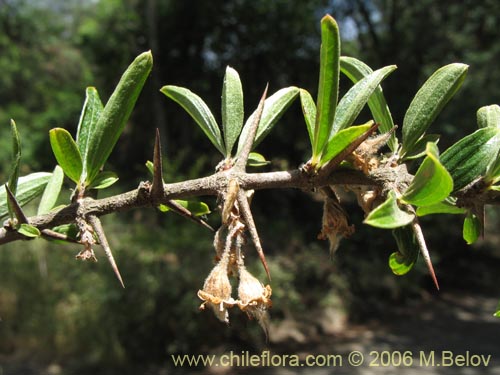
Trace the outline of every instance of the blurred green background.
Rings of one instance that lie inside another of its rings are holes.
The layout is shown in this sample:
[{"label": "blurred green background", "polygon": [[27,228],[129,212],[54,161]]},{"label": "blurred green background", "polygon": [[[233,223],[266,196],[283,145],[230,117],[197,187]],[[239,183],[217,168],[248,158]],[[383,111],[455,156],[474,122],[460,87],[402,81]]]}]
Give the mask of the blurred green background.
[{"label": "blurred green background", "polygon": [[[374,68],[396,63],[399,69],[382,84],[396,124],[401,124],[406,109],[419,87],[436,68],[456,60],[471,65],[465,84],[432,127],[443,136],[438,147],[442,150],[476,128],[475,111],[481,106],[499,102],[500,62],[500,4],[497,0],[461,1],[313,0],[309,1],[263,0],[0,0],[0,176],[4,182],[9,171],[10,150],[9,119],[15,119],[22,139],[22,174],[52,170],[55,164],[48,140],[48,130],[59,125],[75,133],[86,86],[96,86],[105,101],[127,65],[142,51],[152,49],[155,65],[132,117],[106,167],[119,173],[119,184],[100,196],[131,190],[149,177],[144,163],[151,158],[155,127],[161,130],[166,180],[175,181],[209,175],[219,161],[216,151],[185,112],[158,92],[162,85],[173,84],[188,87],[204,99],[215,114],[220,110],[220,93],[226,64],[236,68],[242,79],[247,114],[252,112],[267,81],[271,92],[294,84],[316,94],[319,57],[319,20],[327,12],[338,20],[343,40],[342,53],[359,58]],[[0,249],[0,367],[28,375],[56,364],[69,373],[123,373],[168,366],[169,353],[208,353],[224,348],[260,350],[268,344],[286,352],[286,342],[266,342],[258,326],[236,311],[231,316],[231,327],[226,327],[207,312],[199,312],[196,294],[214,264],[211,233],[175,216],[145,209],[102,218],[127,288],[122,291],[103,254],[98,250],[98,264],[76,262],[77,246],[37,241],[8,244]],[[322,205],[311,192],[287,191],[258,191],[252,205],[273,277],[273,323],[296,321],[319,329],[320,316],[327,310],[353,323],[382,318],[396,306],[409,306],[435,293],[425,268],[421,263],[406,277],[393,276],[386,262],[395,245],[390,233],[362,226],[363,214],[349,195],[345,202],[357,231],[351,239],[343,241],[334,261],[329,261],[328,243],[316,240],[321,225]],[[500,296],[498,270],[500,263],[499,211],[489,210],[485,239],[470,249],[461,238],[461,217],[424,218],[423,226],[442,288]],[[309,143],[300,108],[296,101],[258,150],[273,162],[266,170],[293,169],[308,159]],[[251,248],[248,255],[251,270],[264,281],[265,276]],[[71,186],[67,183],[61,204],[68,201]],[[343,77],[341,91],[351,86]],[[358,123],[368,120],[369,113],[363,113]],[[208,220],[217,227],[217,213]],[[207,197],[207,202],[214,209],[216,201]]]}]

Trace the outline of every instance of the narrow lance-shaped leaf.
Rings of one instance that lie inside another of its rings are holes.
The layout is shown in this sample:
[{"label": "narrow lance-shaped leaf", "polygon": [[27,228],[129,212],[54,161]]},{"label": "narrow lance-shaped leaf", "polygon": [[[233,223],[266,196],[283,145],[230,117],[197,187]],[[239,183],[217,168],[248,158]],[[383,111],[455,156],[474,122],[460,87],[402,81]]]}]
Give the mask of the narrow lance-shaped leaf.
[{"label": "narrow lance-shaped leaf", "polygon": [[[253,149],[264,139],[298,95],[299,91],[298,87],[288,87],[278,91],[265,100],[263,110],[253,145]],[[238,146],[237,155],[240,154],[248,136],[252,124],[257,113],[257,108],[250,116],[245,123],[239,139]]]},{"label": "narrow lance-shaped leaf", "polygon": [[244,114],[242,85],[237,71],[227,66],[224,80],[222,94],[222,122],[226,153],[225,157],[230,157],[233,146],[240,134],[243,124]]},{"label": "narrow lance-shaped leaf", "polygon": [[[368,101],[368,105],[372,114],[374,121],[380,124],[380,131],[383,133],[391,132],[394,127],[394,123],[381,86],[379,85],[374,90]],[[356,83],[374,72],[368,65],[357,59],[350,57],[342,56],[340,59],[340,70],[354,83]],[[398,144],[397,139],[393,133],[388,141],[388,145],[392,151],[396,151]]]},{"label": "narrow lance-shaped leaf", "polygon": [[178,103],[189,114],[202,130],[215,147],[225,156],[226,152],[219,127],[212,113],[204,101],[197,95],[186,88],[170,85],[161,88],[161,92],[171,99]]},{"label": "narrow lance-shaped leaf", "polygon": [[62,128],[54,128],[49,131],[50,143],[55,157],[58,163],[69,178],[76,183],[80,182],[80,178],[83,169],[81,156],[77,146],[70,133],[66,130]]},{"label": "narrow lance-shaped leaf", "polygon": [[63,184],[64,174],[62,169],[58,164],[54,169],[51,177],[48,181],[44,191],[38,207],[37,214],[40,215],[48,213],[55,205],[59,196]]},{"label": "narrow lance-shaped leaf", "polygon": [[439,134],[425,134],[416,142],[411,151],[405,154],[404,158],[402,158],[403,161],[417,159],[426,155],[427,143],[431,142],[436,144],[439,142],[440,136]]},{"label": "narrow lance-shaped leaf", "polygon": [[89,150],[93,135],[96,130],[97,125],[103,109],[103,105],[99,97],[97,90],[93,87],[88,87],[86,90],[86,97],[80,116],[77,132],[76,141],[82,160],[83,167],[82,170],[81,182],[85,182],[87,174],[87,165],[89,157]]},{"label": "narrow lance-shaped leaf", "polygon": [[401,198],[403,202],[419,206],[423,206],[436,204],[444,200],[450,194],[453,189],[453,180],[449,173],[439,161],[439,153],[436,144],[429,142],[426,149],[426,157],[420,166],[411,183]]},{"label": "narrow lance-shaped leaf", "polygon": [[314,166],[318,162],[322,152],[330,135],[336,110],[338,98],[339,80],[340,42],[340,38],[338,26],[336,22],[330,15],[326,15],[321,21],[321,35],[320,66],[319,81],[317,103],[317,115],[314,129],[312,162]]},{"label": "narrow lance-shaped leaf", "polygon": [[404,211],[398,206],[395,193],[391,190],[385,202],[381,204],[369,213],[369,215],[365,218],[364,223],[378,228],[387,229],[392,229],[410,224],[415,216]]},{"label": "narrow lance-shaped leaf", "polygon": [[[8,185],[13,195],[15,196],[17,191],[17,185],[18,183],[21,154],[21,148],[20,139],[16,124],[13,119],[11,121],[12,150],[12,157],[11,172],[9,178]],[[14,217],[14,210],[10,204],[8,200],[7,203],[11,219],[15,218]]]},{"label": "narrow lance-shaped leaf", "polygon": [[23,223],[19,226],[18,231],[19,233],[29,238],[35,238],[40,236],[41,232],[36,227],[26,223]]},{"label": "narrow lance-shaped leaf", "polygon": [[314,134],[315,130],[315,121],[317,112],[316,110],[316,106],[312,97],[309,92],[303,89],[300,89],[300,97],[302,110],[306,124],[307,129],[310,141],[313,147]]},{"label": "narrow lance-shaped leaf", "polygon": [[122,76],[119,82],[102,111],[95,129],[92,131],[88,141],[88,151],[86,161],[87,172],[86,183],[90,184],[97,175],[111,153],[127,122],[148,75],[152,68],[153,61],[151,52],[149,51],[141,54],[131,63]]},{"label": "narrow lance-shaped leaf", "polygon": [[[18,186],[16,195],[16,199],[20,206],[23,206],[43,192],[44,188],[52,174],[44,172],[39,172],[18,178]],[[8,213],[7,196],[5,185],[1,185],[0,188],[0,219],[5,217]]]},{"label": "narrow lance-shaped leaf", "polygon": [[346,129],[344,129],[335,134],[329,141],[324,150],[319,166],[324,165],[332,159],[339,154],[357,138],[370,129],[373,124],[373,121],[370,121],[365,124],[356,126],[352,126]]},{"label": "narrow lance-shaped leaf", "polygon": [[454,182],[454,192],[461,189],[483,174],[494,159],[498,153],[500,146],[500,129],[489,127],[479,129],[473,133],[463,138],[446,150],[441,156],[441,161],[443,165],[450,173]]},{"label": "narrow lance-shaped leaf", "polygon": [[419,138],[423,135],[430,125],[461,86],[465,78],[468,67],[466,64],[454,63],[445,66],[437,70],[423,85],[419,90],[413,99],[404,117],[402,132],[403,136],[402,155],[410,151]]},{"label": "narrow lance-shaped leaf", "polygon": [[391,65],[380,69],[372,73],[361,80],[354,85],[339,102],[335,116],[334,123],[331,131],[330,138],[339,131],[351,125],[355,120],[369,99],[375,89],[379,86],[380,82],[396,69],[396,65]]},{"label": "narrow lance-shaped leaf", "polygon": [[93,181],[89,186],[90,189],[98,189],[96,190],[108,188],[119,180],[119,178],[116,173],[109,171],[102,171],[95,177]]}]

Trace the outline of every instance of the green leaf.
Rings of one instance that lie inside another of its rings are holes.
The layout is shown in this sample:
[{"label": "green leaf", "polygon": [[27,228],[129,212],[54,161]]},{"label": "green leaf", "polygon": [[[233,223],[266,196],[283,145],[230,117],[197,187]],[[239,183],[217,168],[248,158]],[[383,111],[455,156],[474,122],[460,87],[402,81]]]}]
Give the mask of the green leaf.
[{"label": "green leaf", "polygon": [[77,145],[68,131],[62,128],[52,128],[49,132],[51,146],[56,159],[58,163],[69,178],[77,184],[79,181],[83,170],[82,163],[82,159],[79,151]]},{"label": "green leaf", "polygon": [[[393,129],[394,125],[393,119],[382,90],[381,86],[379,84],[374,90],[368,101],[369,108],[376,123],[380,124],[379,130],[383,133],[387,133]],[[342,56],[340,59],[340,66],[341,72],[345,74],[354,84],[366,77],[374,72],[368,65],[354,58]],[[398,148],[398,142],[394,132],[388,142],[388,145],[393,152]]]},{"label": "green leaf", "polygon": [[417,141],[426,131],[430,125],[461,86],[467,73],[468,65],[457,63],[453,63],[440,68],[423,84],[413,99],[404,117],[402,130],[403,138],[402,155],[410,152]]},{"label": "green leaf", "polygon": [[319,166],[324,165],[340,153],[356,139],[363,134],[368,131],[373,124],[373,121],[370,121],[365,124],[356,126],[352,126],[346,129],[344,129],[335,134],[328,142],[326,146],[319,164]]},{"label": "green leaf", "polygon": [[89,186],[90,189],[104,189],[112,185],[117,182],[119,178],[118,177],[115,172],[106,171],[102,171],[104,172],[100,172]]},{"label": "green leaf", "polygon": [[473,213],[469,211],[466,216],[464,221],[463,228],[463,237],[467,244],[470,245],[477,241],[481,233],[481,223],[478,217]]},{"label": "green leaf", "polygon": [[398,205],[395,193],[391,190],[385,202],[381,204],[369,213],[369,215],[365,218],[364,223],[378,228],[387,229],[392,229],[408,225],[414,219],[414,215],[401,210]]},{"label": "green leaf", "polygon": [[417,141],[410,152],[405,154],[404,158],[401,158],[403,161],[416,159],[426,155],[427,142],[438,143],[441,135],[437,134],[425,134]]},{"label": "green leaf", "polygon": [[97,124],[103,110],[103,105],[99,97],[97,90],[93,87],[88,87],[86,90],[86,97],[80,116],[77,132],[76,141],[82,160],[83,167],[82,170],[81,182],[85,182],[87,175],[90,143],[93,141],[93,135],[96,130]]},{"label": "green leaf", "polygon": [[[291,104],[298,94],[300,90],[296,87],[288,87],[278,91],[266,99],[264,103],[264,106],[261,118],[253,145],[253,149],[264,139]],[[248,136],[249,130],[257,111],[257,110],[250,115],[245,124],[241,133],[238,145],[237,155],[239,155]]]},{"label": "green leaf", "polygon": [[[192,201],[179,200],[175,200],[175,203],[176,202],[191,212],[193,215],[198,216],[207,215],[211,212],[209,207],[206,203],[202,202]],[[158,208],[161,212],[166,212],[170,211],[170,209],[167,205],[160,204]]]},{"label": "green leaf", "polygon": [[389,259],[389,265],[393,273],[397,275],[403,275],[407,273],[412,269],[418,258],[418,255],[420,250],[414,232],[410,226],[404,226],[404,227],[393,229],[393,235],[396,241],[398,248],[398,252],[392,253]]},{"label": "green leaf", "polygon": [[325,15],[321,21],[321,34],[320,67],[317,103],[317,115],[314,128],[313,147],[312,163],[316,164],[330,136],[337,105],[339,85],[340,59],[340,38],[338,26],[336,22],[330,15]]},{"label": "green leaf", "polygon": [[[21,207],[42,193],[52,174],[44,172],[37,172],[26,176],[20,177],[18,181],[18,186],[16,194],[16,199]],[[1,185],[0,188],[0,218],[4,217],[8,214],[7,195],[5,185]]]},{"label": "green leaf", "polygon": [[479,128],[489,127],[500,128],[500,106],[496,105],[482,106],[477,112],[477,120]]},{"label": "green leaf", "polygon": [[426,206],[436,204],[444,200],[450,194],[453,189],[453,179],[449,173],[440,162],[438,149],[435,143],[429,142],[426,149],[426,157],[420,166],[411,183],[402,196],[402,201],[406,203],[418,206]]},{"label": "green leaf", "polygon": [[17,230],[19,233],[27,237],[31,238],[35,238],[40,236],[41,234],[39,230],[35,227],[29,224],[25,223],[21,224]]},{"label": "green leaf", "polygon": [[387,76],[397,68],[394,64],[380,69],[372,73],[356,83],[344,96],[340,101],[338,105],[330,137],[337,133],[339,131],[351,125],[355,120],[367,102],[374,91]]},{"label": "green leaf", "polygon": [[255,152],[251,152],[249,155],[248,162],[247,160],[247,165],[253,167],[261,167],[270,164],[270,161],[267,161],[264,156],[260,154]]},{"label": "green leaf", "polygon": [[[20,139],[16,124],[13,119],[11,121],[12,148],[12,157],[11,172],[9,178],[8,185],[10,190],[14,196],[16,195],[19,176],[19,172],[21,155],[21,148]],[[11,220],[15,216],[9,200],[7,203]]]},{"label": "green leaf", "polygon": [[88,146],[88,151],[86,160],[87,174],[85,182],[88,186],[98,174],[110,155],[127,122],[144,84],[152,68],[153,61],[151,52],[149,51],[141,54],[132,62],[123,74],[120,80],[104,108],[94,129],[92,130],[87,142]]},{"label": "green leaf", "polygon": [[200,97],[189,90],[181,87],[169,85],[162,87],[160,91],[183,107],[186,112],[192,117],[215,147],[225,156],[226,152],[223,142],[219,127],[213,115],[208,107]]},{"label": "green leaf", "polygon": [[315,128],[316,110],[316,106],[312,97],[309,92],[303,89],[300,89],[300,95],[301,105],[304,117],[306,124],[309,137],[312,147],[313,145],[314,134]]},{"label": "green leaf", "polygon": [[423,216],[431,214],[462,214],[466,212],[465,208],[457,207],[454,200],[450,197],[441,202],[426,206],[421,206],[416,209],[417,216]]},{"label": "green leaf", "polygon": [[441,156],[441,161],[443,165],[450,173],[454,182],[454,192],[458,191],[470,183],[483,174],[484,174],[490,164],[495,158],[500,148],[500,129],[491,127],[482,128],[463,138],[446,150]]},{"label": "green leaf", "polygon": [[222,94],[222,123],[224,135],[226,153],[225,157],[229,158],[234,144],[240,134],[243,124],[244,117],[243,96],[242,85],[237,71],[227,66],[224,80]]},{"label": "green leaf", "polygon": [[62,169],[58,164],[54,169],[50,178],[45,188],[41,199],[38,207],[37,214],[40,215],[48,213],[54,207],[56,203],[62,187],[64,176],[64,174]]},{"label": "green leaf", "polygon": [[[76,224],[70,223],[72,224],[65,224],[52,228],[53,231],[67,236],[69,238],[75,240],[77,240],[79,232],[78,228]],[[67,243],[66,241],[54,240],[53,241],[53,242],[62,243]]]}]

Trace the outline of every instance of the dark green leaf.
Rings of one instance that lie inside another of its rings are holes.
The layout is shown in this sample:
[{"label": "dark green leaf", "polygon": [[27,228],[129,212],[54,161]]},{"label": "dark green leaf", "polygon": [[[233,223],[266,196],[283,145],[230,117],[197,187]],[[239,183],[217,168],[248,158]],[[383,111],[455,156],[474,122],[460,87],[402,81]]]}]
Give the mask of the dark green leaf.
[{"label": "dark green leaf", "polygon": [[369,215],[365,218],[364,223],[378,228],[387,229],[392,229],[408,225],[414,219],[414,215],[401,210],[398,205],[395,193],[391,190],[385,202],[381,204],[369,213]]},{"label": "dark green leaf", "polygon": [[410,160],[417,159],[421,157],[426,155],[426,149],[428,141],[437,144],[440,138],[440,134],[426,134],[420,138],[415,144],[410,152],[406,154],[402,160]]},{"label": "dark green leaf", "polygon": [[338,26],[336,22],[330,15],[325,15],[321,21],[321,34],[320,67],[318,91],[317,104],[317,114],[314,129],[312,164],[316,165],[330,136],[338,100],[340,61],[340,38]]},{"label": "dark green leaf", "polygon": [[326,146],[319,164],[319,166],[324,165],[340,153],[356,139],[363,134],[369,130],[373,124],[373,121],[369,121],[368,123],[362,125],[354,126],[342,130],[335,134],[328,142]]},{"label": "dark green leaf", "polygon": [[469,211],[464,221],[463,228],[463,237],[467,244],[472,244],[477,241],[481,233],[481,223],[478,217],[473,213]]},{"label": "dark green leaf", "polygon": [[429,142],[426,149],[426,157],[420,166],[410,185],[404,193],[402,197],[403,202],[419,206],[426,206],[436,204],[444,200],[450,194],[453,189],[453,180],[449,173],[440,162],[438,150],[436,144]]},{"label": "dark green leaf", "polygon": [[222,94],[222,123],[224,135],[226,153],[226,157],[230,157],[233,146],[240,134],[243,124],[244,114],[242,85],[237,71],[227,66],[224,80]]},{"label": "dark green leaf", "polygon": [[393,230],[393,235],[396,240],[398,248],[398,252],[392,253],[389,259],[389,265],[394,274],[399,275],[403,275],[409,272],[412,268],[417,260],[420,249],[414,233],[410,226],[404,226]]},{"label": "dark green leaf", "polygon": [[[53,231],[64,235],[73,240],[77,240],[79,232],[78,227],[74,224],[64,224],[59,226],[52,228]],[[54,242],[66,243],[67,242],[63,241],[55,240]]]},{"label": "dark green leaf", "polygon": [[85,183],[88,168],[87,166],[89,155],[90,142],[93,140],[93,135],[96,130],[97,125],[103,109],[103,105],[99,97],[97,90],[93,87],[88,87],[86,90],[86,97],[80,116],[77,132],[76,141],[82,160],[83,167],[81,179]]},{"label": "dark green leaf", "polygon": [[418,207],[416,211],[417,216],[423,216],[431,214],[462,214],[467,211],[463,208],[457,207],[454,201],[450,198],[449,198],[441,202],[431,205]]},{"label": "dark green leaf", "polygon": [[47,184],[45,188],[41,199],[38,207],[37,214],[40,215],[48,213],[55,205],[56,203],[62,187],[64,175],[62,168],[58,165],[53,169],[52,175]]},{"label": "dark green leaf", "polygon": [[[380,124],[379,128],[382,133],[386,133],[392,130],[394,126],[393,119],[382,90],[381,86],[379,84],[374,90],[368,101],[369,108],[376,123]],[[366,77],[374,72],[369,66],[354,58],[342,56],[340,59],[340,66],[341,72],[345,74],[354,84]],[[397,139],[393,133],[388,141],[388,145],[392,151],[396,151],[398,144]]]},{"label": "dark green leaf", "polygon": [[[264,139],[294,100],[298,96],[299,90],[297,87],[288,87],[278,91],[266,99],[254,142],[252,147],[254,148]],[[256,109],[247,120],[244,126],[239,139],[237,155],[239,155],[248,136],[251,125],[257,112]]]},{"label": "dark green leaf", "polygon": [[76,144],[69,132],[62,128],[53,128],[49,133],[51,146],[56,159],[58,163],[69,178],[76,183],[79,183],[83,168],[82,165],[82,159],[80,153]]},{"label": "dark green leaf", "polygon": [[40,236],[41,234],[39,230],[35,227],[29,224],[24,223],[20,225],[20,226],[17,230],[19,233],[27,237],[31,238],[35,238]]},{"label": "dark green leaf", "polygon": [[467,72],[468,66],[464,64],[454,63],[445,66],[437,70],[421,87],[410,104],[404,118],[402,131],[403,135],[402,155],[412,151],[413,147],[417,141],[425,132],[451,98],[453,97],[463,83]]},{"label": "dark green leaf", "polygon": [[151,51],[140,54],[125,71],[99,117],[97,124],[93,130],[88,141],[88,151],[86,161],[87,172],[86,181],[86,185],[90,184],[99,172],[111,153],[127,122],[144,84],[152,68],[153,61]]},{"label": "dark green leaf", "polygon": [[215,147],[225,156],[226,152],[219,127],[213,115],[208,107],[200,97],[186,88],[171,85],[162,87],[160,91],[183,107],[186,112],[192,117]]},{"label": "dark green leaf", "polygon": [[106,171],[102,171],[104,172],[100,172],[89,186],[90,189],[104,189],[112,185],[117,182],[119,178],[118,177],[115,172]]},{"label": "dark green leaf", "polygon": [[[16,199],[21,207],[43,192],[45,186],[49,180],[52,174],[44,172],[38,172],[26,176],[20,177],[18,181],[18,187],[16,195]],[[1,185],[0,188],[0,218],[4,217],[8,214],[7,195],[5,185]]]},{"label": "dark green leaf", "polygon": [[387,76],[397,68],[394,64],[380,69],[372,73],[356,83],[344,96],[339,102],[335,116],[334,123],[331,131],[330,138],[339,131],[353,124],[354,122],[374,91]]},{"label": "dark green leaf", "polygon": [[313,145],[314,133],[316,117],[316,106],[312,97],[309,92],[303,89],[300,89],[300,95],[301,105],[308,132],[309,137],[312,147]]},{"label": "dark green leaf", "polygon": [[[175,202],[176,202],[188,210],[194,215],[196,216],[200,216],[210,214],[210,210],[209,206],[205,203],[203,202],[191,201],[179,200],[175,200]],[[168,206],[162,204],[157,207],[161,210],[159,211],[166,212],[171,210]]]},{"label": "dark green leaf", "polygon": [[461,189],[473,181],[484,173],[489,165],[495,158],[498,153],[500,146],[500,129],[491,127],[482,128],[463,138],[446,150],[441,156],[441,161],[444,166],[450,173],[454,182],[454,192]]}]

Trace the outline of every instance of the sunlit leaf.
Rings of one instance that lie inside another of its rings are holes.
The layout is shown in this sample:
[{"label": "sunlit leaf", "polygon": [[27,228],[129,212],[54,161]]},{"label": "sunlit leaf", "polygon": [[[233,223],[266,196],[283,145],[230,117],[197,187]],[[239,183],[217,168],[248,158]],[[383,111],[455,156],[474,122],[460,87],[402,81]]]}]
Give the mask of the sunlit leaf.
[{"label": "sunlit leaf", "polygon": [[162,87],[160,91],[183,107],[186,112],[192,117],[215,147],[225,156],[226,152],[223,142],[222,136],[218,125],[212,113],[204,101],[197,95],[185,88],[170,85]]},{"label": "sunlit leaf", "polygon": [[247,160],[247,165],[253,167],[261,167],[270,164],[270,161],[267,161],[264,156],[260,154],[255,152],[251,152],[249,155],[248,162]]},{"label": "sunlit leaf", "polygon": [[[174,200],[183,207],[190,211],[193,215],[198,216],[207,215],[211,212],[209,207],[206,203],[202,202],[194,201],[178,200]],[[168,206],[162,204],[158,206],[159,210],[163,212],[167,212],[171,210]]]},{"label": "sunlit leaf", "polygon": [[58,165],[53,169],[52,175],[48,181],[39,204],[37,212],[38,215],[45,214],[51,211],[51,210],[55,205],[59,196],[63,184],[64,174],[62,168]]},{"label": "sunlit leaf", "polygon": [[242,85],[237,71],[227,66],[224,80],[222,94],[222,123],[224,135],[226,153],[226,157],[230,157],[233,146],[240,134],[243,124],[244,114]]},{"label": "sunlit leaf", "polygon": [[39,230],[35,227],[29,224],[23,223],[22,223],[17,230],[19,233],[27,237],[31,238],[35,238],[40,236],[41,234]]},{"label": "sunlit leaf", "polygon": [[317,102],[317,112],[314,129],[312,163],[316,164],[330,136],[337,105],[338,99],[340,63],[340,38],[338,26],[335,20],[329,15],[325,15],[321,21],[321,37],[320,60],[320,67],[318,91]]},{"label": "sunlit leaf", "polygon": [[414,215],[403,211],[398,205],[395,193],[391,190],[385,202],[381,204],[371,211],[364,221],[364,223],[378,228],[387,229],[391,229],[408,225],[414,219]]},{"label": "sunlit leaf", "polygon": [[466,216],[464,221],[463,228],[463,237],[467,244],[472,244],[477,241],[481,233],[481,223],[478,217],[473,213],[469,211]]},{"label": "sunlit leaf", "polygon": [[[253,149],[264,139],[291,104],[298,94],[300,90],[296,87],[288,87],[278,91],[265,100],[262,114],[253,145]],[[256,109],[250,116],[245,123],[239,139],[237,155],[239,155],[248,136],[250,128],[257,111]]]},{"label": "sunlit leaf", "polygon": [[117,182],[119,178],[118,177],[114,172],[107,171],[103,171],[98,174],[93,181],[89,186],[90,189],[104,189],[112,185]]},{"label": "sunlit leaf", "polygon": [[143,53],[136,57],[123,74],[120,80],[102,111],[95,128],[92,130],[87,142],[87,150],[86,164],[87,170],[86,183],[90,184],[100,171],[110,155],[128,120],[144,84],[152,68],[153,61],[151,51]]},{"label": "sunlit leaf", "polygon": [[410,152],[417,141],[425,132],[451,98],[453,97],[463,83],[467,72],[468,66],[464,64],[457,63],[453,63],[440,68],[423,84],[413,99],[404,117],[402,130],[403,138],[402,154]]},{"label": "sunlit leaf", "polygon": [[500,106],[496,105],[482,106],[477,112],[477,120],[479,128],[489,127],[500,128]]},{"label": "sunlit leaf", "polygon": [[323,153],[321,160],[319,164],[320,166],[325,164],[336,156],[341,152],[348,146],[356,139],[363,134],[369,130],[373,124],[373,121],[370,121],[365,124],[356,126],[352,126],[348,128],[342,130],[335,134],[328,142]]},{"label": "sunlit leaf", "polygon": [[79,182],[82,171],[82,159],[79,151],[77,145],[68,131],[62,128],[53,128],[49,133],[51,146],[55,157],[58,163],[69,178],[76,183]]},{"label": "sunlit leaf", "polygon": [[301,105],[309,137],[312,146],[313,145],[314,133],[316,117],[316,106],[312,97],[309,92],[303,89],[300,89],[300,95]]},{"label": "sunlit leaf", "polygon": [[450,194],[453,189],[453,179],[449,173],[440,162],[438,150],[436,144],[429,142],[426,149],[426,157],[423,161],[409,186],[406,190],[401,198],[404,202],[418,206],[426,206],[439,203],[445,199]]},{"label": "sunlit leaf", "polygon": [[89,154],[90,142],[92,142],[93,135],[96,130],[97,125],[103,109],[103,105],[99,97],[97,90],[93,87],[88,87],[86,90],[86,97],[80,116],[77,132],[76,141],[82,160],[83,167],[81,179],[85,182],[87,174]]},{"label": "sunlit leaf", "polygon": [[[38,172],[18,178],[18,186],[16,194],[16,199],[21,207],[42,193],[52,174],[44,172]],[[0,219],[4,217],[8,214],[7,195],[5,185],[1,185],[0,188]]]},{"label": "sunlit leaf", "polygon": [[353,124],[354,122],[374,91],[387,76],[397,68],[394,64],[380,69],[372,73],[356,83],[342,98],[339,102],[335,116],[333,127],[332,126],[330,137],[337,133],[339,131]]},{"label": "sunlit leaf", "polygon": [[426,150],[428,141],[437,144],[440,138],[440,134],[425,134],[417,141],[413,147],[410,152],[406,153],[403,160],[410,160],[417,159],[421,157],[426,155]]},{"label": "sunlit leaf", "polygon": [[[369,108],[376,123],[380,124],[379,128],[382,133],[386,133],[392,130],[394,126],[393,119],[382,90],[381,86],[379,84],[374,90],[368,101]],[[351,57],[342,56],[340,59],[340,66],[341,72],[345,74],[353,83],[356,83],[365,77],[373,73],[373,70],[367,65],[361,61]],[[397,150],[398,142],[393,132],[388,142],[389,148],[393,151]]]},{"label": "sunlit leaf", "polygon": [[500,128],[486,127],[475,131],[475,132],[463,138],[446,150],[441,156],[441,161],[443,165],[450,173],[454,182],[454,191],[458,191],[473,181],[484,173],[489,165],[495,158],[498,153],[500,146]]}]

